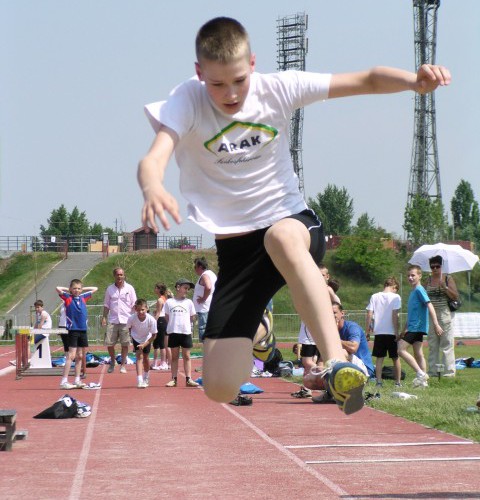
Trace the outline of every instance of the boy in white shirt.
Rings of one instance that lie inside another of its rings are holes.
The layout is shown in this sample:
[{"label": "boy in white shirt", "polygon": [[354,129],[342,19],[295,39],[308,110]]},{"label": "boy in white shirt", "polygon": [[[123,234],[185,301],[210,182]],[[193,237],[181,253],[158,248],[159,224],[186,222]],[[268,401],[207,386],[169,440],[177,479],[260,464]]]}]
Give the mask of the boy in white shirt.
[{"label": "boy in white shirt", "polygon": [[127,328],[129,329],[133,344],[133,350],[136,356],[137,388],[146,388],[149,384],[149,371],[150,367],[149,356],[151,345],[157,334],[157,323],[154,317],[148,313],[148,306],[146,300],[142,299],[137,299],[135,303],[135,313],[130,316],[127,321]]},{"label": "boy in white shirt", "polygon": [[209,313],[204,343],[203,384],[207,397],[219,402],[230,402],[238,393],[239,387],[250,378],[253,339],[267,303],[282,286],[288,285],[296,308],[312,335],[325,360],[325,380],[336,397],[337,404],[348,415],[361,407],[363,387],[367,379],[357,367],[345,361],[326,286],[317,266],[326,252],[323,225],[308,207],[299,189],[289,150],[289,132],[290,116],[295,110],[317,101],[354,95],[390,93],[411,90],[424,94],[450,82],[450,72],[442,66],[424,64],[416,73],[392,68],[378,67],[365,71],[335,75],[297,71],[263,74],[255,72],[255,55],[251,52],[248,34],[239,21],[223,17],[210,20],[201,27],[196,38],[196,76],[175,88],[166,101],[146,106],[150,121],[157,135],[149,151],[139,165],[138,179],[145,200],[142,212],[142,224],[158,233],[157,218],[165,229],[170,229],[167,213],[179,224],[181,220],[177,201],[163,186],[165,170],[174,151],[180,171],[180,190],[188,202],[188,217],[215,235],[220,270]]},{"label": "boy in white shirt", "polygon": [[171,366],[172,380],[165,385],[168,387],[176,387],[178,380],[178,367],[180,351],[180,346],[182,349],[182,355],[187,387],[198,387],[198,383],[191,379],[191,362],[190,353],[193,346],[192,331],[192,324],[196,318],[195,308],[193,302],[186,297],[189,290],[194,288],[194,284],[188,280],[182,278],[177,281],[175,286],[176,294],[174,298],[170,298],[166,301],[164,306],[167,325],[168,345],[171,349]]},{"label": "boy in white shirt", "polygon": [[372,356],[376,357],[376,363],[375,367],[376,375],[376,386],[382,386],[382,370],[385,357],[387,353],[392,360],[394,369],[395,385],[401,387],[401,366],[397,346],[397,340],[399,336],[399,313],[401,309],[401,298],[398,293],[399,285],[395,277],[385,279],[383,291],[372,295],[367,306],[366,328],[367,340],[369,340],[371,332],[375,335]]}]

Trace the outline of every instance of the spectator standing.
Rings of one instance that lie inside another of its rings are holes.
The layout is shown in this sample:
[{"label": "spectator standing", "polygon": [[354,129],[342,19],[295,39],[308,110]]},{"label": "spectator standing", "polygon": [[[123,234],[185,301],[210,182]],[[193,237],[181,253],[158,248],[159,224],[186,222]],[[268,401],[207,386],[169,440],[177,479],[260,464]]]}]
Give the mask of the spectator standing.
[{"label": "spectator standing", "polygon": [[[63,389],[83,388],[85,384],[81,382],[81,370],[86,347],[88,347],[87,324],[88,315],[87,310],[86,303],[98,289],[97,287],[83,287],[82,281],[78,279],[71,280],[69,288],[57,286],[56,288],[57,292],[65,304],[68,334],[68,353],[66,353],[66,360],[60,386]],[[71,364],[75,359],[75,375],[74,384],[70,384],[68,380]]]},{"label": "spectator standing", "polygon": [[401,298],[398,293],[399,285],[397,280],[393,277],[390,277],[385,280],[383,290],[372,295],[366,309],[367,310],[366,325],[367,339],[370,339],[370,334],[374,333],[374,342],[372,354],[376,359],[375,367],[376,381],[377,386],[382,386],[382,370],[385,357],[387,353],[393,362],[395,385],[400,387],[401,383],[401,366],[398,354],[397,341],[399,334],[399,313],[401,309]]},{"label": "spectator standing", "polygon": [[426,280],[425,288],[428,296],[434,308],[439,323],[444,333],[439,336],[430,324],[427,337],[428,341],[428,372],[430,376],[436,375],[436,364],[444,364],[443,376],[448,377],[455,377],[456,371],[456,366],[454,348],[454,335],[452,327],[452,314],[448,305],[448,300],[458,300],[459,295],[455,281],[451,276],[442,273],[443,258],[439,255],[429,258],[429,263],[431,271],[431,276]]},{"label": "spectator standing", "polygon": [[171,368],[172,376],[172,380],[165,385],[168,387],[176,387],[178,382],[178,369],[180,350],[180,346],[182,349],[182,355],[187,387],[196,387],[200,384],[191,379],[191,364],[190,353],[193,345],[192,336],[192,324],[195,319],[195,310],[193,302],[186,297],[189,290],[195,287],[193,283],[185,279],[179,279],[175,284],[176,293],[174,298],[169,298],[164,305],[167,323],[168,345],[170,346],[172,355],[172,363]]},{"label": "spectator standing", "polygon": [[106,326],[105,344],[107,347],[110,357],[110,365],[107,372],[111,374],[114,370],[116,361],[115,356],[115,345],[119,342],[121,346],[121,362],[120,373],[127,373],[125,365],[126,363],[130,341],[129,331],[127,327],[127,320],[134,311],[135,303],[137,299],[136,293],[132,285],[128,284],[125,280],[125,273],[122,268],[118,267],[113,270],[114,282],[106,290],[104,298],[104,302],[102,322],[102,326]]},{"label": "spectator standing", "polygon": [[164,305],[167,299],[169,298],[167,294],[168,293],[167,286],[162,283],[157,283],[154,290],[157,296],[155,312],[154,316],[157,322],[157,334],[153,342],[154,354],[152,368],[154,370],[168,371],[170,369],[171,361],[171,351],[168,345],[168,337],[166,334],[167,321],[166,323]]},{"label": "spectator standing", "polygon": [[[408,269],[407,277],[412,290],[409,296],[407,311],[407,320],[404,333],[402,337],[398,342],[398,352],[401,358],[415,371],[416,375],[412,383],[416,387],[427,387],[429,377],[426,371],[426,364],[423,352],[423,336],[427,334],[429,326],[428,314],[431,316],[436,334],[441,336],[443,331],[437,319],[435,310],[424,288],[420,283],[422,275],[421,267],[412,264]],[[413,349],[413,356],[406,350],[410,345]]]},{"label": "spectator standing", "polygon": [[195,258],[194,265],[195,273],[199,276],[194,289],[193,300],[196,312],[198,324],[199,340],[203,344],[208,315],[217,279],[216,273],[208,269],[208,263],[205,257]]}]

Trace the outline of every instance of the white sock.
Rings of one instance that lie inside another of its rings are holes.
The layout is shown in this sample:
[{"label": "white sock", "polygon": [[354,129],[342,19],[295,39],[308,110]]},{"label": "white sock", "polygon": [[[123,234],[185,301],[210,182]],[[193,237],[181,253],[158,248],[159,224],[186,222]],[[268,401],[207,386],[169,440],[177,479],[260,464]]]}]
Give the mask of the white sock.
[{"label": "white sock", "polygon": [[80,378],[79,377],[75,377],[75,382],[73,383],[78,384],[80,383]]},{"label": "white sock", "polygon": [[64,377],[61,379],[61,385],[68,383],[68,378]]},{"label": "white sock", "polygon": [[425,376],[426,373],[421,370],[419,370],[416,375],[419,377],[421,377]]},{"label": "white sock", "polygon": [[143,382],[143,379],[141,375],[140,375],[138,376],[137,377],[137,382],[139,383]]}]

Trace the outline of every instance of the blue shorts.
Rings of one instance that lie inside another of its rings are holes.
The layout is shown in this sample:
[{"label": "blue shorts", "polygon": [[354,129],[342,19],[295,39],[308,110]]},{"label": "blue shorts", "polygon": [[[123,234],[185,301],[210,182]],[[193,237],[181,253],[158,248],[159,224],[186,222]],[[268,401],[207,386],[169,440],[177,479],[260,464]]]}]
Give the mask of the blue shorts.
[{"label": "blue shorts", "polygon": [[[285,280],[273,263],[265,248],[264,239],[268,227],[241,236],[224,239],[216,240],[219,273],[208,316],[205,337],[214,339],[221,338],[247,337],[253,339],[262,318],[265,308],[276,292],[286,284]],[[308,209],[298,214],[289,217],[300,221],[309,229],[311,241],[309,252],[317,264],[321,262],[325,254],[326,246],[323,227],[313,211]]]}]

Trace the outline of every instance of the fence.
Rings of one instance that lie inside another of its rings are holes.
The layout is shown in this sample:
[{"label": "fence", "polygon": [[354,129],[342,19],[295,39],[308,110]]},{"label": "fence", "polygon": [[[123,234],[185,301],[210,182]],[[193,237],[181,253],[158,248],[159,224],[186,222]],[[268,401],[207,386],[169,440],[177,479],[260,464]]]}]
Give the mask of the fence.
[{"label": "fence", "polygon": [[[67,236],[50,236],[46,237],[36,236],[0,236],[0,253],[9,254],[19,252],[74,252],[100,252],[105,251],[102,241],[102,237],[98,235],[71,235]],[[153,241],[149,249],[199,249],[203,248],[203,242],[202,235],[198,236],[178,235],[152,235]],[[111,252],[128,252],[142,247],[135,246],[135,238],[133,233],[126,233],[117,235],[110,235],[108,238],[108,244]]]},{"label": "fence", "polygon": [[[297,342],[301,319],[297,314],[274,314],[273,317],[274,330],[277,341],[282,342]],[[88,335],[90,343],[103,343],[104,337],[105,329],[101,324],[103,310],[103,306],[99,305],[87,305],[88,313]],[[0,341],[12,341],[10,330],[18,326],[28,326],[32,325],[34,319],[33,315],[25,316],[0,316]],[[365,324],[365,311],[352,311],[347,314],[347,319],[357,322],[363,328]],[[52,317],[53,327],[56,328],[58,324],[58,315],[53,314]],[[194,338],[198,340],[198,334],[195,327]],[[50,341],[54,344],[56,340],[53,336]]]}]

